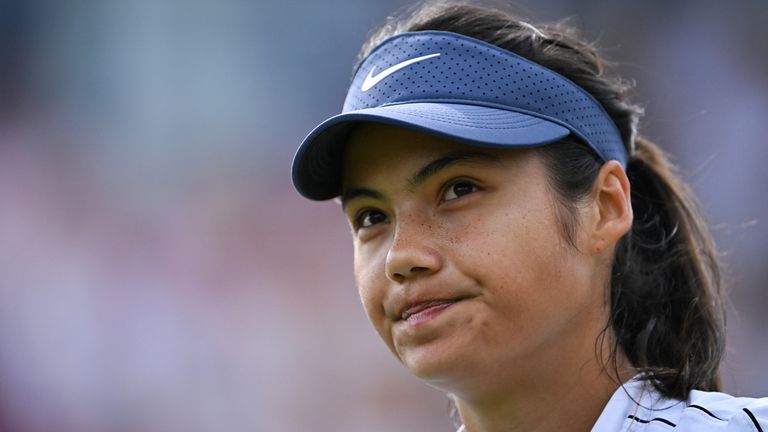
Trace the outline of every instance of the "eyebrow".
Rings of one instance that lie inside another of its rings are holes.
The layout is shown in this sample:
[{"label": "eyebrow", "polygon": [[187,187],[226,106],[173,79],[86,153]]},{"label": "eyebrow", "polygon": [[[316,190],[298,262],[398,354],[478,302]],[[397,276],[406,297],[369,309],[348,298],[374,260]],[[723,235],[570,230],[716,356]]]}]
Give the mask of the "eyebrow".
[{"label": "eyebrow", "polygon": [[[461,151],[447,153],[431,161],[425,165],[415,174],[408,179],[408,183],[413,187],[417,187],[422,184],[428,179],[446,168],[462,163],[489,162],[497,163],[501,162],[501,158],[495,155],[489,153],[477,151]],[[342,208],[346,208],[347,203],[351,200],[362,197],[366,197],[379,200],[383,200],[384,196],[381,192],[368,188],[352,188],[343,192],[341,196],[341,200]]]},{"label": "eyebrow", "polygon": [[384,200],[384,195],[377,191],[367,188],[353,188],[343,192],[341,196],[341,204],[343,209],[345,209],[349,201],[357,198],[366,197],[375,199],[380,200]]},{"label": "eyebrow", "polygon": [[429,178],[444,169],[461,163],[484,162],[492,162],[497,163],[502,161],[499,157],[488,153],[476,151],[453,152],[448,153],[430,162],[423,167],[414,175],[408,181],[413,187],[417,187]]}]

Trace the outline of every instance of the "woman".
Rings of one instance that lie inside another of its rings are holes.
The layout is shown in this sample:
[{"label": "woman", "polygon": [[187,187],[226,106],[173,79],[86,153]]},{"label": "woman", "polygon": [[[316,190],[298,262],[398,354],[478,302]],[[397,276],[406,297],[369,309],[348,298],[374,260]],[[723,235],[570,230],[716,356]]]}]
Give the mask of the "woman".
[{"label": "woman", "polygon": [[710,235],[693,196],[655,145],[635,134],[641,110],[627,99],[625,84],[604,74],[602,62],[592,47],[563,26],[534,27],[505,12],[464,5],[424,5],[406,19],[388,23],[365,43],[342,113],[320,124],[303,142],[294,161],[293,182],[301,194],[316,201],[339,197],[353,231],[356,282],[368,317],[393,354],[415,375],[452,396],[464,431],[527,431],[726,430],[761,431],[768,427],[768,399],[735,398],[721,393],[718,369],[724,348],[724,324],[718,268]]}]

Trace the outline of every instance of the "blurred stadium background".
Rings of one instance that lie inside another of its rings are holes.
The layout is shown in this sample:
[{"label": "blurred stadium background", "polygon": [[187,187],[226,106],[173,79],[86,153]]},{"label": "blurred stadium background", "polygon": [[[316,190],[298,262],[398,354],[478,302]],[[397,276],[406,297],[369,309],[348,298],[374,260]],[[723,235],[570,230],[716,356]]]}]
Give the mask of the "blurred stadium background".
[{"label": "blurred stadium background", "polygon": [[[86,0],[2,0],[0,8],[0,430],[28,432],[153,431],[452,431],[446,398],[408,375],[379,341],[360,309],[351,274],[351,248],[347,227],[336,204],[307,202],[290,185],[289,166],[296,145],[315,124],[340,110],[355,54],[371,28],[408,2],[401,0],[278,1]],[[728,391],[746,395],[768,395],[768,290],[768,200],[764,197],[768,176],[768,2],[763,0],[709,1],[663,1],[532,0],[520,2],[518,9],[535,23],[571,16],[626,76],[637,80],[636,98],[648,109],[641,131],[672,153],[710,214],[727,269],[730,295],[729,348],[724,375]]]}]

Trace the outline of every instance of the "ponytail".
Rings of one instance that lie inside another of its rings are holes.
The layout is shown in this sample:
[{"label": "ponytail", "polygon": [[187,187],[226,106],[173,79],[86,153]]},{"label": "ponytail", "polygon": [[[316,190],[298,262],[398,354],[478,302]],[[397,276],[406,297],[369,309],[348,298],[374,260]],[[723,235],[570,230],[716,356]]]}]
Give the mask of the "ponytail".
[{"label": "ponytail", "polygon": [[724,351],[724,319],[719,272],[713,242],[699,206],[692,192],[679,178],[674,167],[656,145],[642,138],[637,138],[635,154],[628,161],[627,172],[631,186],[631,199],[635,219],[631,231],[618,243],[613,265],[611,283],[611,313],[609,323],[618,344],[634,366],[656,385],[659,390],[668,397],[685,398],[691,389],[718,391],[720,387],[718,368]]}]

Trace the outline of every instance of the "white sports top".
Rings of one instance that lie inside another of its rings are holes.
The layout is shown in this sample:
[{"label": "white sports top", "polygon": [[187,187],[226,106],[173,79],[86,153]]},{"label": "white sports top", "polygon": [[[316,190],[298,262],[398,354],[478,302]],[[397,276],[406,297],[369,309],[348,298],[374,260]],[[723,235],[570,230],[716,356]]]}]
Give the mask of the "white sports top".
[{"label": "white sports top", "polygon": [[[665,398],[651,385],[635,378],[618,388],[609,401],[593,427],[591,432],[662,432],[666,431],[683,432],[768,432],[768,398],[754,398],[734,397],[724,393],[714,392],[692,391],[686,401]],[[466,432],[463,424],[456,432]]]}]

